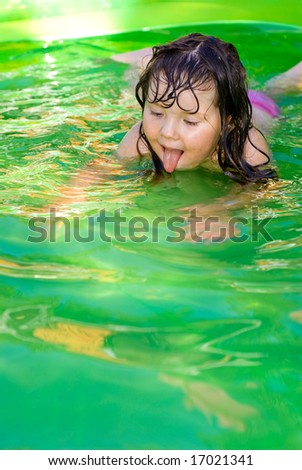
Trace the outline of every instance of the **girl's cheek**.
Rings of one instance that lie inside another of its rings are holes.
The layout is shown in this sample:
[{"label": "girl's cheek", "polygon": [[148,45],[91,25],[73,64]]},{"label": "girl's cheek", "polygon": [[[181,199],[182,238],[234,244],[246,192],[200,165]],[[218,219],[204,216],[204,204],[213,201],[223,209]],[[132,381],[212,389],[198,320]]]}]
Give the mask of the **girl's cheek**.
[{"label": "girl's cheek", "polygon": [[155,127],[153,120],[146,116],[145,119],[143,116],[143,128],[146,135],[152,136],[156,134],[156,125]]},{"label": "girl's cheek", "polygon": [[147,115],[149,114],[145,111],[144,111],[142,120],[143,122],[143,124],[144,128],[148,128],[150,123],[150,116]]}]

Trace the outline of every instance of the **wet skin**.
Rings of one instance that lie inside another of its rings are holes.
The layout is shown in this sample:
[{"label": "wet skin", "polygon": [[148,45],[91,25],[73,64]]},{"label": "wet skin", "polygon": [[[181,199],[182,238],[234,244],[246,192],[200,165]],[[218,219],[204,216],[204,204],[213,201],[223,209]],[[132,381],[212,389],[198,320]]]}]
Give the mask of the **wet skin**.
[{"label": "wet skin", "polygon": [[[167,171],[171,172],[175,169],[179,170],[197,168],[201,163],[210,158],[215,154],[221,131],[221,119],[219,109],[217,105],[217,90],[213,87],[207,90],[202,90],[194,89],[195,97],[191,90],[180,91],[177,96],[177,100],[165,102],[152,103],[153,97],[152,91],[149,91],[148,101],[146,101],[143,113],[143,127],[145,134],[153,149],[164,164]],[[159,87],[165,88],[164,82]],[[171,107],[165,106],[172,103]]]}]

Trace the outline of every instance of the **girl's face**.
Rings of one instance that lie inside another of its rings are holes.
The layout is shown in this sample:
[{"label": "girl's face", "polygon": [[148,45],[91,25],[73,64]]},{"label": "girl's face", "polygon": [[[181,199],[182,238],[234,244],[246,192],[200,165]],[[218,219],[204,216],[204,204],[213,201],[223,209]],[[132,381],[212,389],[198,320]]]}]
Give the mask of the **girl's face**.
[{"label": "girl's face", "polygon": [[[219,109],[217,105],[217,92],[214,86],[208,90],[194,89],[195,97],[191,90],[180,91],[171,107],[167,108],[162,105],[168,105],[170,101],[164,102],[152,103],[154,95],[151,88],[144,107],[143,116],[143,129],[146,136],[153,149],[163,163],[165,170],[171,174],[175,169],[182,170],[195,168],[214,155],[221,133],[221,119]],[[158,97],[164,93],[166,86],[164,82],[159,82]],[[199,108],[196,112],[198,100]]]}]

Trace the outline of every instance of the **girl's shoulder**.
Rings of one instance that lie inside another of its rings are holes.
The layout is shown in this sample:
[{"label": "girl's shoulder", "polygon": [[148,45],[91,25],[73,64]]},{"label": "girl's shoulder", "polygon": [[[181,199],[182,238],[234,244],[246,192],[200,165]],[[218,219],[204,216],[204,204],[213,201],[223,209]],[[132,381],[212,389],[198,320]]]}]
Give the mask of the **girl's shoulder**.
[{"label": "girl's shoulder", "polygon": [[248,138],[245,143],[244,150],[244,156],[246,160],[250,165],[255,166],[266,164],[269,160],[271,156],[271,152],[269,148],[268,144],[265,138],[261,132],[256,128],[252,127],[249,132]]},{"label": "girl's shoulder", "polygon": [[139,137],[140,137],[140,133],[141,121],[139,121],[129,130],[120,143],[117,149],[116,154],[119,158],[131,159],[135,159],[140,157],[141,155],[148,154],[149,150]]}]

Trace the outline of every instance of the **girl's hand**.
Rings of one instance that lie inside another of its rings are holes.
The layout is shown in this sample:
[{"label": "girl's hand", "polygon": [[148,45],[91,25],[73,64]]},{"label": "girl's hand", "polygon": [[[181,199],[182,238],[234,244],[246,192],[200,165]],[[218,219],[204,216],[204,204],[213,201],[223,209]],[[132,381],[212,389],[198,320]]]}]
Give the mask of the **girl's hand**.
[{"label": "girl's hand", "polygon": [[245,187],[245,189],[235,187],[228,195],[215,199],[213,203],[207,204],[198,203],[190,206],[184,207],[179,209],[183,216],[188,222],[187,229],[186,240],[192,242],[199,242],[216,243],[225,241],[234,238],[238,238],[241,232],[240,225],[240,218],[233,213],[233,210],[247,209],[251,207],[254,201],[259,195],[259,191],[252,187]]},{"label": "girl's hand", "polygon": [[185,240],[191,242],[197,242],[218,243],[240,236],[240,230],[235,221],[236,219],[228,213],[225,207],[218,203],[209,205],[203,204],[197,204],[179,209],[183,214],[183,216],[188,223],[186,227],[186,233]]},{"label": "girl's hand", "polygon": [[144,49],[118,54],[111,56],[112,59],[116,61],[128,64],[132,64],[137,66],[143,69],[145,68],[152,57],[153,53],[152,52],[152,48],[144,48]]}]

